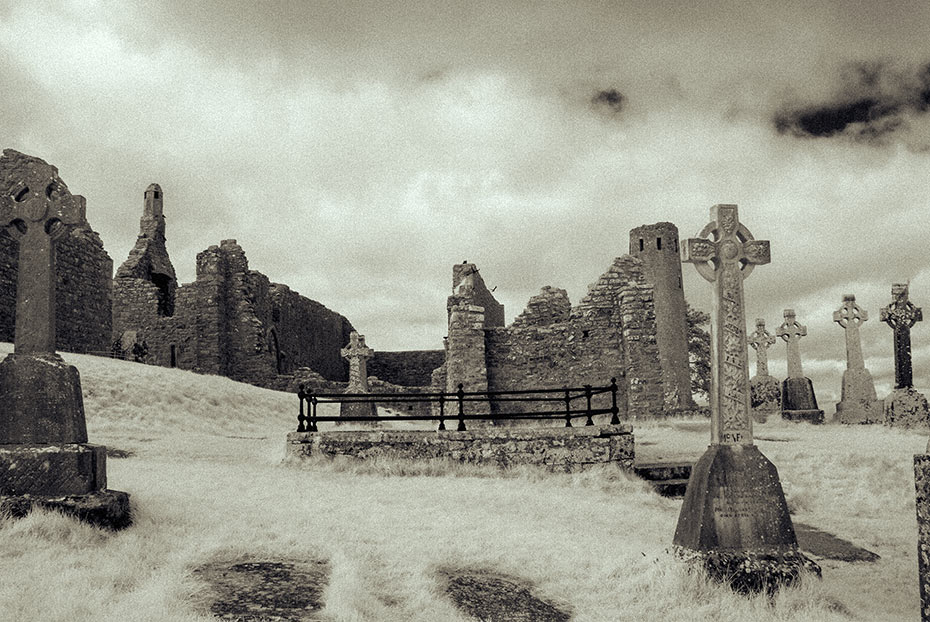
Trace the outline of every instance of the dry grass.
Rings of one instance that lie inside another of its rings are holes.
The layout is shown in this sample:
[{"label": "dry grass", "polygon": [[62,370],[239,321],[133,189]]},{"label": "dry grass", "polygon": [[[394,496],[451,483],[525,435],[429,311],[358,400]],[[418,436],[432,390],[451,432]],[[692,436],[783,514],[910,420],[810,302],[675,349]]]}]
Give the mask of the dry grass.
[{"label": "dry grass", "polygon": [[[878,564],[823,563],[825,578],[782,593],[775,602],[741,598],[686,571],[667,554],[681,502],[658,497],[640,481],[604,468],[576,475],[552,475],[529,469],[504,473],[459,465],[423,468],[395,463],[315,463],[304,468],[282,467],[284,436],[296,423],[295,398],[210,376],[65,354],[81,371],[91,441],[133,452],[129,458],[109,461],[110,486],[131,493],[137,523],[126,531],[111,535],[52,514],[38,513],[19,521],[0,521],[0,611],[4,620],[208,620],[211,616],[193,611],[190,596],[198,587],[191,568],[216,559],[329,559],[332,569],[323,612],[333,620],[463,621],[438,589],[433,573],[442,566],[487,567],[530,580],[545,598],[572,612],[574,620],[761,620],[911,620],[917,618],[916,533],[911,455],[923,451],[927,436],[874,427],[846,428],[772,423],[756,428],[762,439],[758,446],[777,465],[795,518],[849,539],[882,555]],[[699,422],[638,423],[634,428],[644,455],[698,456],[709,441],[705,423]]]}]

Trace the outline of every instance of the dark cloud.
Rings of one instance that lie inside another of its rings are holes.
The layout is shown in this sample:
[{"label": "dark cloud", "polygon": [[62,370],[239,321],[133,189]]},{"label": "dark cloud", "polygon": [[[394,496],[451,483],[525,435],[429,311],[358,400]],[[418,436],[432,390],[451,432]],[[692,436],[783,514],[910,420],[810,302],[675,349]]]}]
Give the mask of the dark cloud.
[{"label": "dark cloud", "polygon": [[601,90],[596,93],[592,98],[592,104],[598,108],[605,108],[615,113],[619,113],[624,108],[626,101],[625,96],[616,89],[612,88],[611,89]]},{"label": "dark cloud", "polygon": [[773,124],[778,133],[810,138],[824,138],[842,135],[864,142],[883,143],[886,136],[907,127],[907,120],[930,111],[930,64],[921,67],[902,70],[885,63],[855,63],[844,68],[841,77],[841,86],[829,102],[788,106],[774,115]]}]

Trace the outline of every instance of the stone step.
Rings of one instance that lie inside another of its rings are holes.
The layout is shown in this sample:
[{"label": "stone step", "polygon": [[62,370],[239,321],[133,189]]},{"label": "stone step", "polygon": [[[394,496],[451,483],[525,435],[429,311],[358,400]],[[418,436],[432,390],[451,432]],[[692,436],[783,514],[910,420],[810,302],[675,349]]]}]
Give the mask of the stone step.
[{"label": "stone step", "polygon": [[660,481],[680,479],[689,479],[692,468],[692,463],[688,462],[665,462],[661,463],[635,463],[633,467],[634,473],[638,476],[648,481]]},{"label": "stone step", "polygon": [[687,489],[688,479],[669,479],[671,480],[653,481],[648,482],[661,496],[673,498],[683,497]]}]

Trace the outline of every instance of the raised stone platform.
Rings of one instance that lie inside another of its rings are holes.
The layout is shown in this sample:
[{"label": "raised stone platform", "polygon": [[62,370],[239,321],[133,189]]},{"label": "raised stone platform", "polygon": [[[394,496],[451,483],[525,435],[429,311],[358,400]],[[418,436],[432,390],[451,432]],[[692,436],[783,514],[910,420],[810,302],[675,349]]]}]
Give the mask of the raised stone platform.
[{"label": "raised stone platform", "polygon": [[111,490],[100,490],[78,495],[52,496],[26,494],[13,496],[0,496],[0,514],[20,518],[25,517],[34,507],[57,511],[98,527],[103,527],[116,530],[126,528],[132,524],[132,519],[128,493]]},{"label": "raised stone platform", "polygon": [[539,466],[557,472],[575,472],[596,464],[614,464],[624,469],[631,469],[634,457],[634,438],[631,425],[615,425],[561,428],[484,428],[473,431],[408,431],[374,430],[308,432],[290,432],[287,437],[285,461],[292,462],[317,457],[349,456],[359,459],[385,458],[418,461],[452,461],[506,467],[526,464]]},{"label": "raised stone platform", "polygon": [[74,443],[61,445],[42,445],[0,444],[0,495],[10,496],[26,494],[59,496],[84,494],[106,488],[106,451],[104,446],[84,443]]}]

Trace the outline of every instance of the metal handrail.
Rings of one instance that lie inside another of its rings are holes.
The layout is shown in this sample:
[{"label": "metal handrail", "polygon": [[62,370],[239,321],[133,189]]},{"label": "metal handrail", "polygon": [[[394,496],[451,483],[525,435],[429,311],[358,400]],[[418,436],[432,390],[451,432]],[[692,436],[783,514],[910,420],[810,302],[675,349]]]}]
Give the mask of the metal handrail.
[{"label": "metal handrail", "polygon": [[[298,396],[299,401],[298,432],[318,432],[317,422],[384,421],[439,421],[438,430],[446,430],[445,421],[452,418],[458,421],[457,430],[466,431],[466,420],[486,420],[499,421],[529,419],[565,419],[565,427],[572,427],[572,418],[586,417],[585,427],[594,425],[592,416],[611,413],[611,425],[620,424],[617,402],[617,388],[616,378],[612,378],[609,385],[601,387],[586,385],[579,387],[529,389],[506,391],[464,391],[464,385],[460,383],[455,392],[436,392],[412,394],[372,393],[314,393],[305,391],[305,385],[299,385]],[[371,416],[317,416],[317,403],[375,403],[379,402],[439,403],[439,414],[421,415]],[[532,412],[504,413],[464,413],[464,402],[498,402],[560,402],[564,404],[564,409]],[[610,392],[612,405],[608,408],[592,408],[592,397]],[[450,401],[457,405],[457,412],[450,417],[445,408]],[[572,409],[572,401],[585,399],[585,406],[581,409]],[[531,395],[551,395],[553,397],[527,397]]]}]

